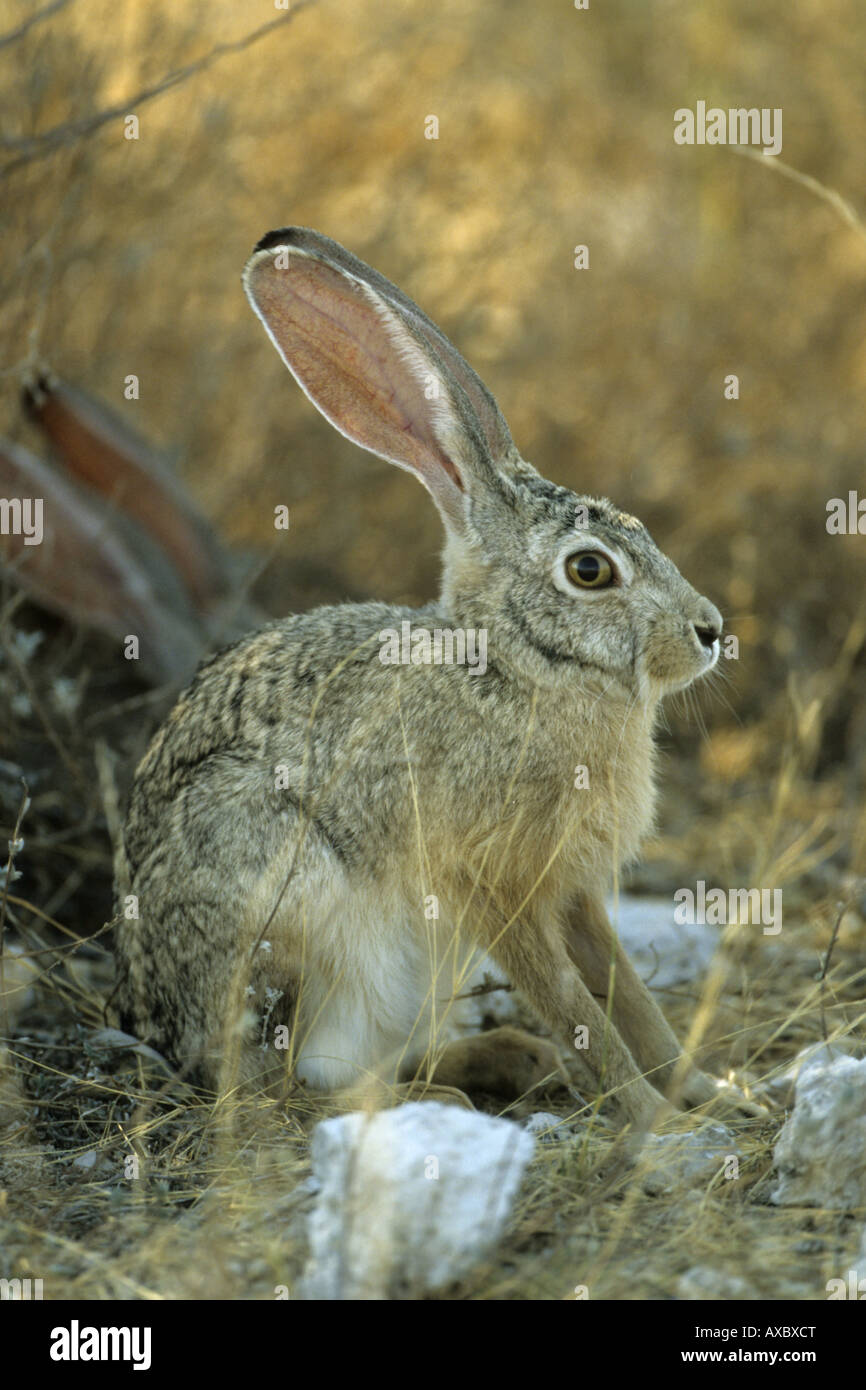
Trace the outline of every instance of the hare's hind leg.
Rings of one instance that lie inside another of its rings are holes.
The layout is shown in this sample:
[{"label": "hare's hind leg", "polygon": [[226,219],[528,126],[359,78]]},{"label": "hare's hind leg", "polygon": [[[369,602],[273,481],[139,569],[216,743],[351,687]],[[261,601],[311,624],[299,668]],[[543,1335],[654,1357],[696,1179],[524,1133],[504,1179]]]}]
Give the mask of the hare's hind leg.
[{"label": "hare's hind leg", "polygon": [[432,1068],[431,1079],[434,1084],[455,1087],[471,1095],[480,1093],[511,1099],[523,1098],[549,1080],[568,1084],[569,1079],[558,1050],[554,1044],[518,1028],[507,1025],[454,1040],[448,1044]]},{"label": "hare's hind leg", "polygon": [[[434,1060],[426,1054],[418,1060],[389,1057],[358,1083],[335,1093],[335,1100],[354,1106],[380,1108],[409,1100],[440,1100],[472,1107],[471,1096],[488,1095],[510,1100],[520,1100],[549,1080],[568,1084],[569,1079],[558,1050],[552,1043],[509,1025],[453,1040],[446,1045]],[[389,1080],[396,1072],[398,1080]]]}]

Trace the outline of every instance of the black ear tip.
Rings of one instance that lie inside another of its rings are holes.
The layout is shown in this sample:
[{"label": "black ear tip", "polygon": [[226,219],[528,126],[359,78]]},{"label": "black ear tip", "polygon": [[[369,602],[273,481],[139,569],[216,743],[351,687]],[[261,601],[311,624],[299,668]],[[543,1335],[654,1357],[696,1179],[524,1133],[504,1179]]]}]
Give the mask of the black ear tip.
[{"label": "black ear tip", "polygon": [[298,245],[307,230],[299,227],[284,227],[267,232],[258,242],[254,248],[252,254],[267,250],[280,245]]}]

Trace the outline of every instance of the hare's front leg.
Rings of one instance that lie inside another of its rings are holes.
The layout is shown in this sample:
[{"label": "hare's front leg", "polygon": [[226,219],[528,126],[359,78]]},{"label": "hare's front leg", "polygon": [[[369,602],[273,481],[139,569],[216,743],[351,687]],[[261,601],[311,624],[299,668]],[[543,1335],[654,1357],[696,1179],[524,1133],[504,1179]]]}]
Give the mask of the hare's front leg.
[{"label": "hare's front leg", "polygon": [[575,895],[567,916],[566,939],[567,948],[589,989],[605,1009],[613,980],[612,1019],[625,1042],[653,1084],[670,1094],[672,1100],[693,1107],[712,1100],[722,1099],[741,1112],[754,1115],[764,1113],[733,1088],[728,1088],[695,1066],[683,1056],[681,1046],[647,987],[639,977],[611,925],[601,896],[584,891]]},{"label": "hare's front leg", "polygon": [[654,1087],[643,1077],[625,1041],[594,998],[566,949],[563,927],[555,918],[495,923],[494,915],[488,912],[484,926],[487,951],[562,1041],[570,1047],[578,1047],[577,1055],[594,1085],[610,1093],[622,1120],[640,1130],[648,1129],[669,1108]]}]

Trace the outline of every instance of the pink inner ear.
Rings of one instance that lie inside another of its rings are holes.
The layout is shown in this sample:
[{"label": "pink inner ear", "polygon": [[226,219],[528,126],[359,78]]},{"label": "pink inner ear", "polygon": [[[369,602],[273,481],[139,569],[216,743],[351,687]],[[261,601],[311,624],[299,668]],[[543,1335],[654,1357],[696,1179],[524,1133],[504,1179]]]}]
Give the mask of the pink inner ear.
[{"label": "pink inner ear", "polygon": [[339,430],[364,448],[416,472],[436,496],[453,487],[465,491],[459,470],[443,450],[433,430],[432,402],[425,397],[424,363],[409,360],[412,351],[421,353],[406,332],[404,352],[398,335],[405,334],[396,317],[387,324],[359,284],[341,272],[308,257],[290,253],[288,269],[277,269],[270,251],[253,266],[247,279],[250,292],[285,362],[316,406]]}]

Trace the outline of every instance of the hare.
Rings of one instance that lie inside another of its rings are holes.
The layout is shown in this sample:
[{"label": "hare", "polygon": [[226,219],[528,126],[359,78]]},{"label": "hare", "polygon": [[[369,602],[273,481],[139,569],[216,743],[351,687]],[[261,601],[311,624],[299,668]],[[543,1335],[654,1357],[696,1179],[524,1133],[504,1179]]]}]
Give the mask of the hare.
[{"label": "hare", "polygon": [[122,921],[117,933],[122,1015],[130,1027],[213,1084],[236,1077],[266,1083],[287,1072],[314,1091],[349,1089],[372,1075],[394,1082],[417,1073],[482,1086],[489,1071],[513,1070],[516,1089],[550,1066],[551,1047],[511,1027],[451,1042],[456,1001],[489,962],[517,988],[578,1065],[582,1088],[610,1093],[620,1124],[646,1128],[665,1107],[662,1090],[693,1106],[717,1096],[720,1085],[683,1058],[673,1032],[617,942],[603,903],[620,866],[634,858],[654,816],[654,725],[660,700],[710,672],[718,658],[723,619],[655,545],[642,523],[611,504],[550,483],[520,457],[492,395],[440,330],[395,286],[329,238],[308,229],[286,227],[262,238],[244,270],[246,295],[287,367],[318,410],[350,441],[417,476],[433,497],[446,528],[440,599],[418,610],[372,602],[326,607],[271,623],[203,663],[136,769],[120,853],[117,889]]}]

